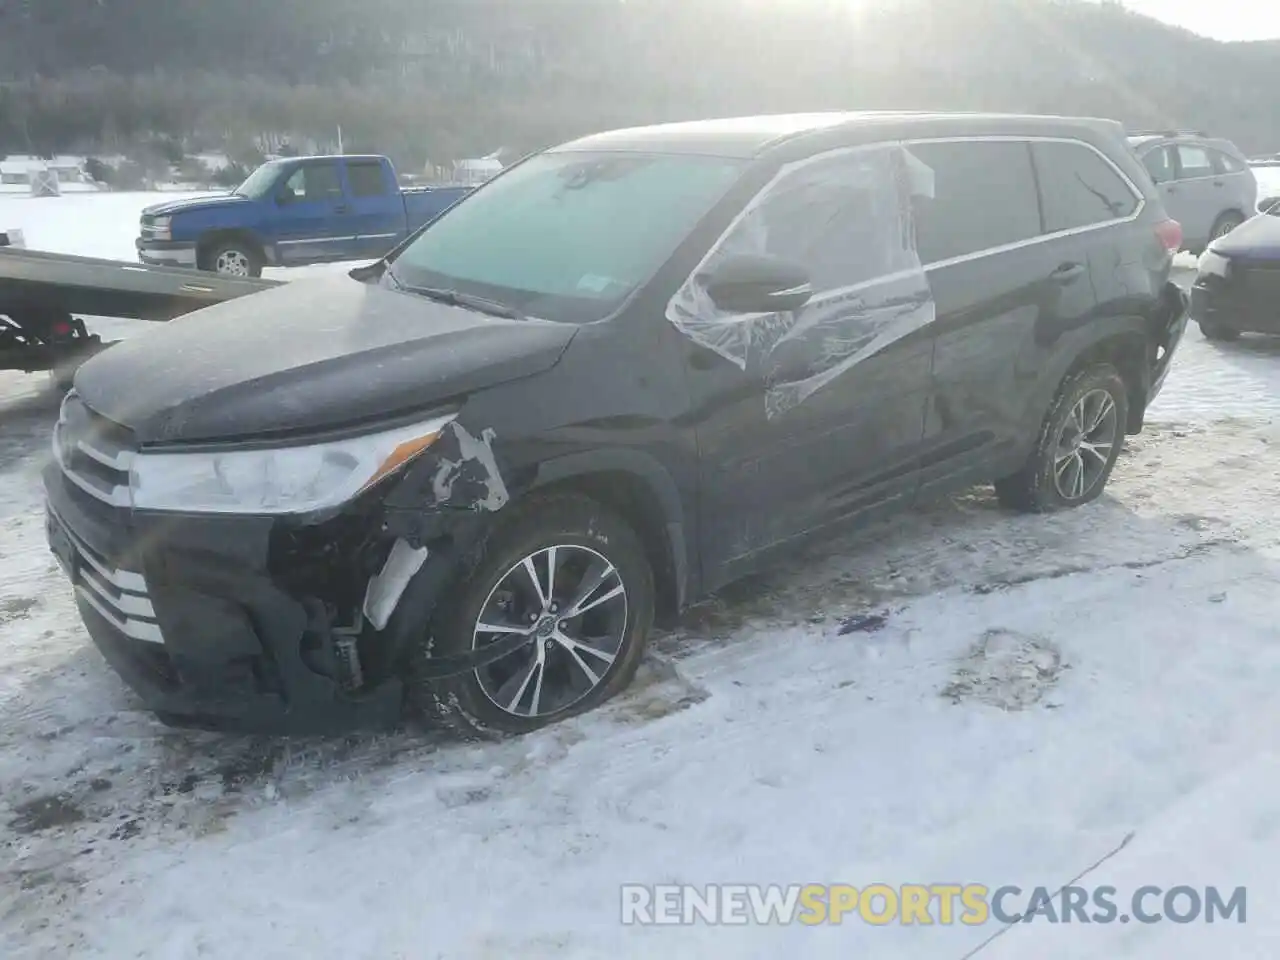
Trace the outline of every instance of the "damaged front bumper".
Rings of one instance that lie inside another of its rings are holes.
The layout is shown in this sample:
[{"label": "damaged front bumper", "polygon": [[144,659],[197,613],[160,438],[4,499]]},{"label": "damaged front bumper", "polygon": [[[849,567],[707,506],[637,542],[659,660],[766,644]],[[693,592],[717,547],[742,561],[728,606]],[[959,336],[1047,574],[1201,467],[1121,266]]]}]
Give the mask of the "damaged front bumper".
[{"label": "damaged front bumper", "polygon": [[[394,726],[399,721],[405,697],[401,664],[409,647],[425,639],[436,603],[456,567],[457,555],[477,533],[483,517],[475,512],[385,511],[377,528],[385,546],[371,576],[352,586],[351,618],[321,590],[311,597],[300,587],[291,556],[283,552],[280,519],[243,516],[204,517],[135,513],[98,502],[77,489],[54,462],[43,472],[47,500],[46,527],[49,544],[74,586],[79,611],[90,636],[112,667],[157,715],[172,725],[261,733],[316,734]],[[494,647],[477,656],[430,659],[416,677],[420,681],[465,673],[510,651]],[[330,532],[323,524],[310,532],[321,539]]]}]

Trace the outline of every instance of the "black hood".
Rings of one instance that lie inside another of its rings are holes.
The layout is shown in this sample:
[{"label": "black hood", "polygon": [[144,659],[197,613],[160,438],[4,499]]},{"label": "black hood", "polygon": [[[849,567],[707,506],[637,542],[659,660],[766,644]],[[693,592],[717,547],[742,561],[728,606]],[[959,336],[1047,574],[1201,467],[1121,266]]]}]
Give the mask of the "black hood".
[{"label": "black hood", "polygon": [[420,410],[472,391],[541,372],[556,364],[578,327],[540,320],[505,320],[442,304],[345,277],[296,282],[200,310],[113,346],[80,367],[75,387],[85,403],[100,414],[133,430],[140,443],[207,441],[329,429]]},{"label": "black hood", "polygon": [[1210,249],[1214,252],[1234,259],[1264,261],[1280,261],[1280,216],[1261,214],[1250,219],[1210,245]]}]

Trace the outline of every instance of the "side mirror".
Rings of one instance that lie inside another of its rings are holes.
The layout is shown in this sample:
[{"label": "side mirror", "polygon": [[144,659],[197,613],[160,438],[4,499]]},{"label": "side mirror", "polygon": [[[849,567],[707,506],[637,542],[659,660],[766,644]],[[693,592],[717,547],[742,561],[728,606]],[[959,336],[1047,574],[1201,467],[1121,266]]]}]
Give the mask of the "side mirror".
[{"label": "side mirror", "polygon": [[760,255],[743,255],[726,259],[703,281],[708,294],[715,305],[723,311],[734,313],[771,313],[797,310],[807,304],[814,292],[807,271],[799,265],[772,257]]},{"label": "side mirror", "polygon": [[276,204],[279,206],[287,206],[293,203],[296,199],[294,193],[285,187],[282,186],[276,193]]}]

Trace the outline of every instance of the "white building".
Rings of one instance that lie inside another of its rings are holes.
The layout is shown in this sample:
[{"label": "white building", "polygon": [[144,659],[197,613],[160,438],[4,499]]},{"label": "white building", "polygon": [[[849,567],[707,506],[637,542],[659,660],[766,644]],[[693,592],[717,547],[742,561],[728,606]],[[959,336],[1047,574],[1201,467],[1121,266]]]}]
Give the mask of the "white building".
[{"label": "white building", "polygon": [[88,180],[83,170],[85,157],[67,156],[56,156],[48,160],[26,155],[10,155],[0,160],[0,184],[19,185],[30,185],[32,178],[32,173],[50,170],[56,173],[60,183],[78,183]]}]

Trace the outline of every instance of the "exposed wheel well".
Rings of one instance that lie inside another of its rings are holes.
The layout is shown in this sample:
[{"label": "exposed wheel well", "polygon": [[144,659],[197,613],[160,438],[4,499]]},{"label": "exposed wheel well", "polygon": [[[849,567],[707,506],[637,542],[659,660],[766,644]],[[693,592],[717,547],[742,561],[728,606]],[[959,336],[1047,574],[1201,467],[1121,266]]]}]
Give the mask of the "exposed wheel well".
[{"label": "exposed wheel well", "polygon": [[244,243],[249,252],[257,255],[260,260],[265,258],[262,246],[256,237],[246,231],[240,230],[219,230],[209,232],[201,236],[197,245],[197,264],[206,269],[209,267],[207,260],[217,248],[223,244],[231,242]]},{"label": "exposed wheel well", "polygon": [[640,538],[653,571],[656,594],[656,622],[661,626],[671,626],[679,615],[679,591],[672,544],[668,535],[666,516],[659,499],[642,479],[624,471],[607,471],[570,476],[537,488],[535,494],[540,495],[571,490],[588,496],[618,513],[632,528]]},{"label": "exposed wheel well", "polygon": [[1129,411],[1126,432],[1135,434],[1141,429],[1145,413],[1147,385],[1146,369],[1148,364],[1146,339],[1140,333],[1128,332],[1095,343],[1078,356],[1062,378],[1063,383],[1082,370],[1097,363],[1110,363],[1118,370],[1126,386],[1129,403]]}]

